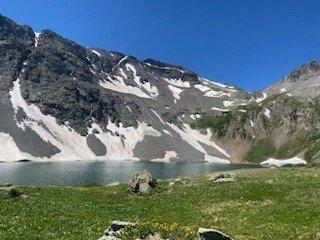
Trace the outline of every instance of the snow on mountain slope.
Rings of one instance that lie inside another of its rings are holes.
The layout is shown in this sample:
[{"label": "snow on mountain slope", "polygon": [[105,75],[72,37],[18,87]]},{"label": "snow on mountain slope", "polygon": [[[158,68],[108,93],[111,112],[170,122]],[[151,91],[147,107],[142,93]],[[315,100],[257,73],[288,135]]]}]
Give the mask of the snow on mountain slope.
[{"label": "snow on mountain slope", "polygon": [[43,161],[112,159],[121,160],[191,161],[204,161],[228,163],[228,153],[212,141],[210,132],[204,134],[190,127],[190,122],[207,114],[221,114],[220,109],[225,109],[225,104],[229,102],[228,109],[251,100],[251,95],[239,89],[202,78],[192,71],[183,67],[148,59],[141,61],[132,56],[95,48],[85,48],[49,30],[43,30],[40,35],[27,26],[21,26],[6,17],[0,16],[4,31],[0,33],[0,51],[4,54],[0,55],[0,153],[0,161],[9,162],[23,160]]}]

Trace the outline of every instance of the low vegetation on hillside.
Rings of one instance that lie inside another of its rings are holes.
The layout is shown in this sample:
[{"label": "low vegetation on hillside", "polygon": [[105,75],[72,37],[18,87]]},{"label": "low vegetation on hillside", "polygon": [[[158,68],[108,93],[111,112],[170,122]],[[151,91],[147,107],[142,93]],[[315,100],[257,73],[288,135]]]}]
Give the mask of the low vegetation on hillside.
[{"label": "low vegetation on hillside", "polygon": [[[255,103],[245,106],[240,106],[227,112],[224,112],[213,115],[205,115],[191,123],[192,127],[198,129],[210,128],[221,143],[227,143],[227,147],[234,144],[240,139],[247,145],[241,156],[234,156],[250,162],[258,163],[271,157],[278,158],[290,158],[299,155],[309,162],[319,161],[320,157],[320,131],[319,127],[320,115],[320,100],[318,99],[301,101],[283,94],[279,94],[271,97],[260,103]],[[281,144],[276,144],[278,138],[284,138]],[[268,116],[272,110],[271,116]]]},{"label": "low vegetation on hillside", "polygon": [[161,181],[157,190],[148,195],[137,195],[128,192],[125,185],[107,187],[103,186],[79,187],[26,187],[20,188],[28,197],[24,199],[20,198],[8,198],[1,196],[5,192],[0,189],[0,239],[6,240],[21,239],[87,239],[97,240],[112,220],[121,220],[139,223],[139,228],[127,233],[128,239],[138,234],[156,231],[163,233],[163,236],[174,237],[174,239],[195,239],[198,227],[217,228],[236,239],[320,239],[320,207],[320,172],[318,167],[302,167],[297,168],[242,170],[236,173],[236,182],[213,183],[209,178],[211,174],[185,178],[171,186],[168,181]]}]

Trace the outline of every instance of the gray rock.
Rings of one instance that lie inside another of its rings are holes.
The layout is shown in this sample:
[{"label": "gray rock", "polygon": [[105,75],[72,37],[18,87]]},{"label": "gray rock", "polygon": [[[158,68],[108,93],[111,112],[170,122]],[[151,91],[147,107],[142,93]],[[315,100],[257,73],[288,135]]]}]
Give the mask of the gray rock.
[{"label": "gray rock", "polygon": [[23,194],[20,190],[14,187],[12,187],[8,189],[8,193],[7,191],[9,197],[12,198],[21,197]]},{"label": "gray rock", "polygon": [[143,172],[135,172],[131,177],[128,183],[128,185],[132,192],[136,193],[140,192],[145,194],[149,193],[152,189],[156,187],[156,181],[147,170]]},{"label": "gray rock", "polygon": [[106,187],[109,187],[116,186],[120,185],[120,182],[112,182],[114,183],[107,184]]},{"label": "gray rock", "polygon": [[223,233],[218,230],[214,229],[200,228],[198,230],[199,237],[200,235],[201,240],[232,240],[232,238],[227,235]]},{"label": "gray rock", "polygon": [[122,233],[123,233],[123,229],[127,227],[134,227],[137,225],[134,223],[122,221],[113,221],[108,228],[104,231],[104,235],[98,240],[118,240]]},{"label": "gray rock", "polygon": [[214,175],[210,178],[211,181],[216,182],[228,182],[235,181],[235,177],[237,176],[233,173],[229,173],[225,172],[227,173],[221,172],[223,173],[218,173]]},{"label": "gray rock", "polygon": [[216,180],[214,180],[215,183],[224,182],[231,182],[235,181],[235,178],[220,178]]}]

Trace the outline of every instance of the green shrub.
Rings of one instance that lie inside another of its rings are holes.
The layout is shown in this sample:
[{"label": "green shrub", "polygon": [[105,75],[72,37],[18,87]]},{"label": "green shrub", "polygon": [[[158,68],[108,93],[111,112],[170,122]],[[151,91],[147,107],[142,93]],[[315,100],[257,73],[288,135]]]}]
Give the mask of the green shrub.
[{"label": "green shrub", "polygon": [[263,138],[265,139],[260,139],[248,149],[243,158],[247,161],[251,162],[258,163],[268,158],[268,157],[275,156],[275,155],[277,151],[274,145],[274,144],[270,138]]},{"label": "green shrub", "polygon": [[317,141],[312,147],[308,148],[304,155],[306,161],[311,162],[316,154],[320,152],[320,141]]},{"label": "green shrub", "polygon": [[191,127],[196,128],[204,129],[207,128],[211,128],[217,135],[220,138],[224,136],[225,136],[227,128],[230,123],[234,118],[233,114],[226,112],[219,116],[206,116],[199,119],[195,121],[191,124]]}]

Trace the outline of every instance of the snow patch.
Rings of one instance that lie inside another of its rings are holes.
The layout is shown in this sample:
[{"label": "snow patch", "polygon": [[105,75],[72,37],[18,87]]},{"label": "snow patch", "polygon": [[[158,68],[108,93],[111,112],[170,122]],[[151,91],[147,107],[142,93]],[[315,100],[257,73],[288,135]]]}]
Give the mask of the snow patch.
[{"label": "snow patch", "polygon": [[[70,159],[75,160],[96,159],[96,157],[87,145],[86,141],[86,137],[82,136],[66,125],[58,125],[55,118],[48,115],[44,115],[36,105],[32,104],[29,105],[23,98],[20,91],[20,82],[19,78],[14,82],[14,86],[10,93],[11,98],[10,99],[16,115],[20,107],[24,111],[27,117],[24,121],[19,124],[17,122],[17,126],[23,128],[28,127],[38,134],[44,141],[50,143],[59,149],[61,152],[55,155],[50,158],[52,160],[68,160]],[[36,158],[32,158],[29,160],[39,160]]]},{"label": "snow patch", "polygon": [[192,114],[191,113],[190,118],[194,120],[201,118],[201,115],[199,114]]},{"label": "snow patch", "polygon": [[[126,159],[131,160],[138,160],[134,155],[133,151],[137,143],[143,141],[144,137],[148,135],[157,137],[161,137],[161,133],[154,129],[150,126],[143,122],[138,122],[138,127],[136,128],[132,127],[124,128],[120,122],[119,126],[109,121],[106,127],[108,130],[107,132],[103,132],[102,128],[94,122],[89,130],[89,133],[94,134],[107,148],[107,154],[103,158],[107,160],[122,160]],[[93,129],[97,129],[99,133],[93,133]]]},{"label": "snow patch", "polygon": [[294,158],[285,159],[279,160],[281,159],[270,158],[267,160],[260,163],[261,165],[266,166],[273,166],[280,167],[286,165],[305,165],[307,162],[304,160],[298,157],[292,157]]},{"label": "snow patch", "polygon": [[0,161],[7,162],[9,161],[12,162],[21,160],[26,159],[34,160],[36,158],[29,154],[21,151],[20,150],[16,144],[14,140],[10,135],[6,133],[0,132]]},{"label": "snow patch", "polygon": [[178,156],[178,154],[174,151],[165,151],[165,155],[163,159],[153,159],[150,161],[155,162],[161,162],[170,163],[170,159],[175,158],[179,157]]},{"label": "snow patch", "polygon": [[151,86],[150,82],[147,82],[141,83],[140,78],[141,80],[141,76],[137,76],[137,72],[135,68],[132,64],[128,63],[124,66],[126,66],[127,71],[132,71],[134,79],[134,81],[139,87],[144,89],[146,91],[154,98],[155,98],[159,95],[158,90],[155,86]]},{"label": "snow patch", "polygon": [[123,79],[123,77],[119,76],[113,76],[117,79],[113,79],[107,74],[108,81],[104,79],[101,81],[99,83],[100,86],[106,89],[109,89],[118,92],[136,95],[136,96],[144,98],[152,98],[139,88],[137,87],[126,85]]},{"label": "snow patch", "polygon": [[233,101],[225,100],[227,101],[223,101],[223,105],[226,107],[233,106],[234,102],[234,99]]},{"label": "snow patch", "polygon": [[283,93],[287,92],[286,88],[282,88],[281,87],[280,92]]},{"label": "snow patch", "polygon": [[38,45],[39,38],[41,33],[37,32],[34,32],[35,36],[35,45],[33,46],[37,47]]},{"label": "snow patch", "polygon": [[161,118],[159,114],[153,109],[151,109],[151,110],[160,121],[164,126],[165,124],[165,123]]},{"label": "snow patch", "polygon": [[164,78],[163,78],[166,82],[174,86],[179,87],[186,88],[190,88],[190,82],[186,81],[182,81],[181,79],[171,78],[172,79]]},{"label": "snow patch", "polygon": [[231,110],[229,109],[225,109],[227,108],[221,109],[223,108],[212,107],[211,109],[215,111],[227,112]]},{"label": "snow patch", "polygon": [[112,67],[112,71],[117,67],[124,61],[128,58],[128,56],[124,56],[126,57],[121,58],[118,63],[114,66]]},{"label": "snow patch", "polygon": [[224,88],[229,91],[234,92],[238,91],[232,86],[231,86],[217,82],[216,82],[202,77],[198,78],[206,83],[214,85],[219,87]]},{"label": "snow patch", "polygon": [[212,134],[210,129],[207,129],[207,134],[205,135],[201,134],[200,132],[196,130],[191,128],[189,124],[183,123],[183,128],[181,129],[175,125],[173,124],[168,123],[168,124],[173,130],[179,134],[181,138],[187,142],[193,147],[201,152],[205,154],[205,158],[209,159],[216,156],[212,156],[208,154],[205,150],[199,143],[203,143],[207,145],[211,146],[216,149],[223,154],[228,158],[230,157],[225,150],[220,147],[212,141],[211,140]]},{"label": "snow patch", "polygon": [[265,107],[264,114],[266,117],[271,118],[270,114],[270,110],[266,108]]},{"label": "snow patch", "polygon": [[102,54],[97,51],[92,49],[92,51],[91,49],[92,53],[96,54],[98,57],[102,56],[100,55]]},{"label": "snow patch", "polygon": [[89,66],[90,72],[94,75],[96,75],[96,72],[90,67]]},{"label": "snow patch", "polygon": [[172,135],[168,130],[164,129],[163,128],[163,132],[168,135],[172,137],[174,137]]},{"label": "snow patch", "polygon": [[197,84],[193,86],[195,87],[195,88],[204,93],[205,92],[209,91],[210,90],[212,89],[207,86],[202,84]]},{"label": "snow patch", "polygon": [[220,91],[211,90],[207,92],[204,94],[204,96],[209,97],[216,97],[214,98],[226,96],[230,97],[231,96],[230,93],[228,93]]},{"label": "snow patch", "polygon": [[267,94],[266,93],[262,93],[262,96],[255,99],[256,102],[259,103],[263,101],[267,98]]},{"label": "snow patch", "polygon": [[[168,85],[169,90],[172,92],[173,96],[175,99],[176,100],[180,100],[180,95],[183,91],[183,90],[177,87],[170,85]],[[175,102],[176,104],[176,101]]]}]

